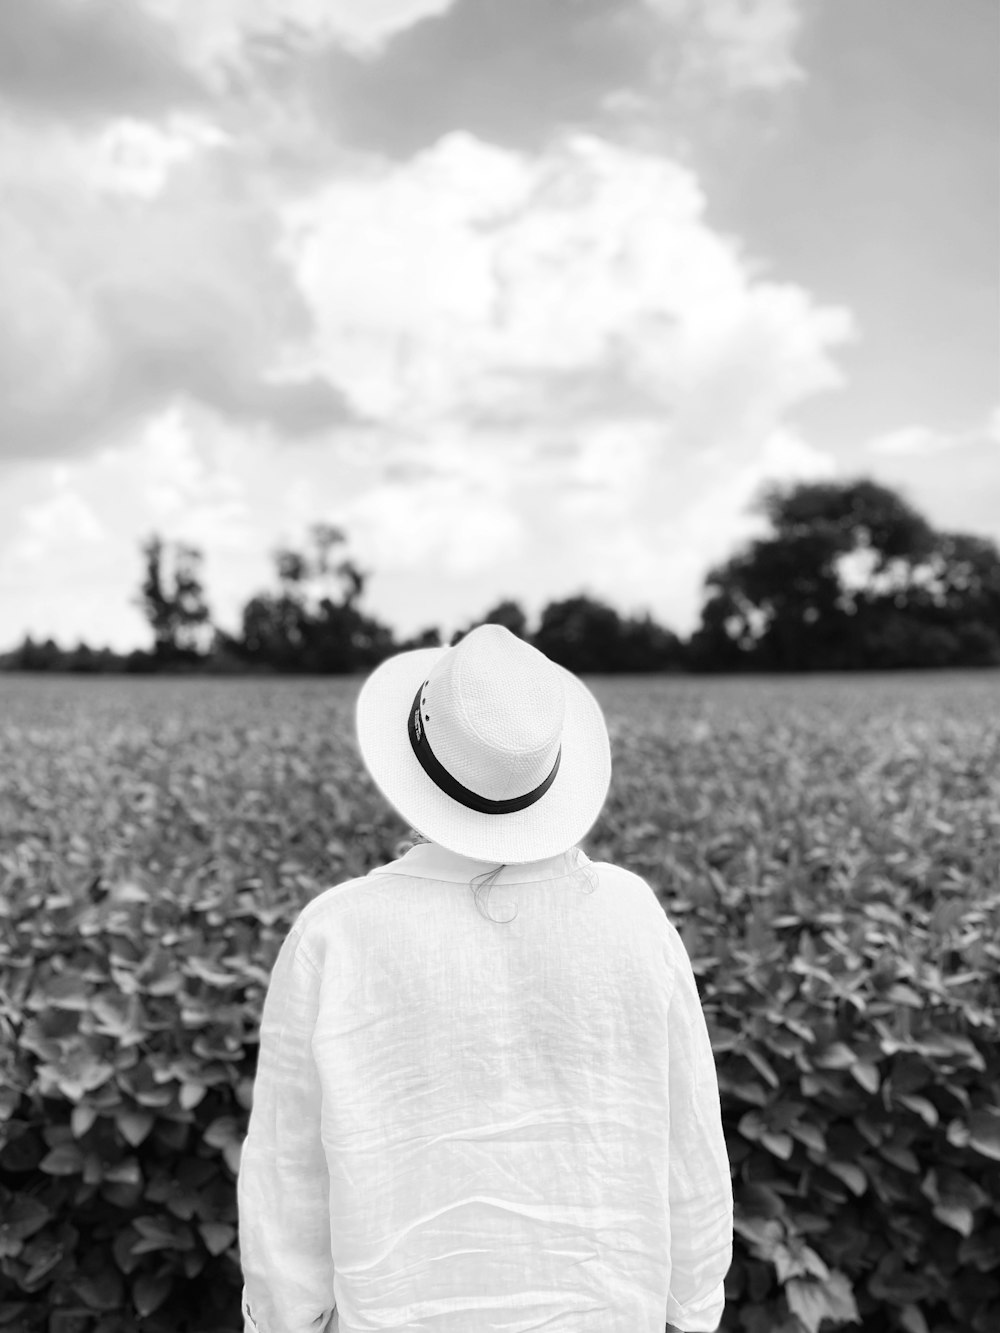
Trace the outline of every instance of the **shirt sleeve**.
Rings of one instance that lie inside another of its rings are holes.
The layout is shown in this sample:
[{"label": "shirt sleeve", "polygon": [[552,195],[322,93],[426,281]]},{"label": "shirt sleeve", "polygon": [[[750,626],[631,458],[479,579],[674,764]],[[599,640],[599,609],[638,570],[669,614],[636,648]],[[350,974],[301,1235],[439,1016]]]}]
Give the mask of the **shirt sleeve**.
[{"label": "shirt sleeve", "polygon": [[327,1327],[334,1310],[334,1268],[330,1248],[329,1179],[321,1135],[321,1088],[311,1046],[319,999],[320,975],[303,951],[301,937],[295,925],[283,943],[273,968],[261,1016],[259,1055],[247,1135],[243,1145],[237,1183],[240,1256],[244,1283],[242,1305],[245,1333],[318,1333]]},{"label": "shirt sleeve", "polygon": [[667,921],[675,979],[668,1012],[669,1068],[669,1194],[672,1273],[667,1312],[668,1321],[687,1333],[714,1333],[725,1309],[724,1280],[732,1260],[733,1234],[733,1201],[731,1171],[722,1124],[718,1080],[709,1034],[689,957],[676,928]]}]

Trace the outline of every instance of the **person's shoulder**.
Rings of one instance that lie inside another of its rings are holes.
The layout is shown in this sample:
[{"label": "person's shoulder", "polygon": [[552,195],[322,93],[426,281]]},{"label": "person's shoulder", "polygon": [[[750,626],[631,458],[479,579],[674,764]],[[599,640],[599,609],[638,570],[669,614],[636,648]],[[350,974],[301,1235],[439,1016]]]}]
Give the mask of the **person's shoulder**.
[{"label": "person's shoulder", "polygon": [[373,868],[364,875],[356,876],[332,885],[321,891],[301,908],[293,928],[302,933],[315,930],[336,917],[338,913],[348,909],[357,898],[358,892],[395,866],[394,861]]},{"label": "person's shoulder", "polygon": [[309,936],[322,929],[324,925],[336,917],[337,913],[349,904],[356,891],[366,880],[368,876],[356,876],[323,889],[300,909],[291,929],[300,936]]},{"label": "person's shoulder", "polygon": [[617,863],[611,862],[591,861],[590,865],[604,883],[613,890],[627,896],[641,906],[651,909],[656,909],[662,916],[663,907],[656,893],[647,880],[635,872]]},{"label": "person's shoulder", "polygon": [[627,894],[640,913],[648,915],[657,934],[663,938],[671,955],[684,951],[683,941],[662,899],[646,879],[623,866],[609,862],[590,862],[593,867],[612,890]]},{"label": "person's shoulder", "polygon": [[616,862],[591,860],[589,863],[604,877],[614,878],[633,883],[637,886],[641,886],[649,892],[653,892],[646,880],[635,872]]}]

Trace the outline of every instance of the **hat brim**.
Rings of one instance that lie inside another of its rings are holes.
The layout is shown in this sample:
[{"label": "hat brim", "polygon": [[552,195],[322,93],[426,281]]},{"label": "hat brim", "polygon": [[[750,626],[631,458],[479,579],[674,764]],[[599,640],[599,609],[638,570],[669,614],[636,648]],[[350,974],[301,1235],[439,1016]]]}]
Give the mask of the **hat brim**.
[{"label": "hat brim", "polygon": [[603,714],[595,697],[575,675],[553,663],[564,679],[565,705],[561,760],[555,780],[539,801],[521,811],[505,814],[484,814],[465,807],[438,788],[419,763],[408,740],[408,715],[416,691],[449,647],[405,651],[386,660],[364,682],[356,704],[357,742],[369,773],[387,800],[415,830],[447,849],[476,860],[510,864],[526,863],[560,854],[578,843],[595,823],[606,798],[611,776],[610,743]]}]

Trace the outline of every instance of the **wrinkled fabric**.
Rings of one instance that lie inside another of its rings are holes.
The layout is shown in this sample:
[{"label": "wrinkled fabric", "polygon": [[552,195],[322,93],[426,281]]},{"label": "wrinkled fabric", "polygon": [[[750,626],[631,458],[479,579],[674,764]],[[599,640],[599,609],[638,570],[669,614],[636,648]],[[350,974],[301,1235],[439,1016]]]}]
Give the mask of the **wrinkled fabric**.
[{"label": "wrinkled fabric", "polygon": [[732,1253],[732,1191],[713,1054],[693,972],[683,942],[646,881],[617,866],[590,861],[578,847],[544,862],[504,867],[479,911],[469,884],[492,867],[422,843],[397,861],[320,894],[298,916],[275,962],[262,1014],[258,1068],[237,1184],[245,1333],[663,1333],[665,1322],[699,1333],[718,1328]]}]

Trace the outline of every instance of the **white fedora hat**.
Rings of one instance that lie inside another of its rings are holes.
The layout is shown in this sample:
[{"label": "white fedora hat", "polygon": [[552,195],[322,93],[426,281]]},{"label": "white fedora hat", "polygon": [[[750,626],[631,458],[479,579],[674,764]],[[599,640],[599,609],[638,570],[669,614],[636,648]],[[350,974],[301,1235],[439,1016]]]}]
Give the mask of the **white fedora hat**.
[{"label": "white fedora hat", "polygon": [[420,834],[455,852],[484,862],[525,863],[556,855],[577,844],[598,818],[612,775],[609,739],[600,705],[578,678],[500,625],[484,625],[471,630],[456,646],[405,651],[386,660],[365,680],[356,705],[358,744],[369,773],[388,801]]}]

